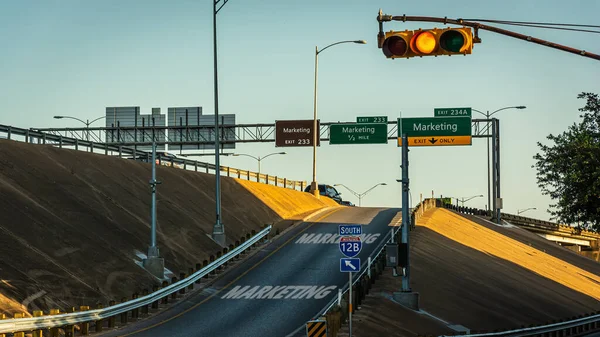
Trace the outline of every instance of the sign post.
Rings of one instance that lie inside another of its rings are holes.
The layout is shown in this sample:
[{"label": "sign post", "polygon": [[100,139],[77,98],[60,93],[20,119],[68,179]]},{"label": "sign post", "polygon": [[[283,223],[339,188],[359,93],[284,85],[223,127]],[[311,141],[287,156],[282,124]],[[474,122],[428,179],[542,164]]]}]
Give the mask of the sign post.
[{"label": "sign post", "polygon": [[349,278],[349,336],[352,337],[352,273],[360,271],[360,258],[355,258],[360,252],[362,248],[362,242],[360,236],[362,233],[362,225],[339,225],[339,230],[340,240],[339,245],[340,251],[348,258],[340,258],[340,272],[348,272]]}]

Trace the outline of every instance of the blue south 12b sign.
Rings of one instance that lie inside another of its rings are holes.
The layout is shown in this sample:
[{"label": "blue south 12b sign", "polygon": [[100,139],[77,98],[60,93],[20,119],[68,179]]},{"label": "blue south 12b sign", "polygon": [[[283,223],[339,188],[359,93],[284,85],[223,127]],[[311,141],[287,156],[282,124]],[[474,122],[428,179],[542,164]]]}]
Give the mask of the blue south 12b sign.
[{"label": "blue south 12b sign", "polygon": [[339,245],[340,250],[345,256],[349,257],[353,257],[357,256],[360,252],[362,248],[362,242],[359,236],[345,236],[340,238]]}]

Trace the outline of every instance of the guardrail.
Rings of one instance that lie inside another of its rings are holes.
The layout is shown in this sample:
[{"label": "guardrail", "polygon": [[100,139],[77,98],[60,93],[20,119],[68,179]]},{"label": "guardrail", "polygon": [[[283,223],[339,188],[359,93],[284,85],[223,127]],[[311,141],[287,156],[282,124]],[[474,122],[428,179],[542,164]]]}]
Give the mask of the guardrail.
[{"label": "guardrail", "polygon": [[11,333],[40,330],[44,329],[69,326],[80,323],[99,321],[132,311],[137,311],[140,307],[144,307],[151,304],[157,308],[159,300],[191,287],[198,281],[247,249],[253,246],[270,233],[272,226],[268,225],[261,231],[214,261],[203,268],[197,271],[188,277],[176,282],[150,294],[125,302],[114,305],[101,309],[97,309],[78,312],[37,317],[5,319],[0,319],[0,334],[5,333]]},{"label": "guardrail", "polygon": [[[105,155],[109,155],[109,152],[116,153],[118,157],[129,156],[137,160],[142,159],[146,162],[151,162],[151,152],[141,150],[134,148],[118,145],[84,140],[46,133],[29,129],[25,129],[4,125],[0,125],[0,134],[6,134],[6,137],[0,137],[9,140],[15,140],[14,135],[24,137],[24,142],[29,143],[45,144],[56,145],[61,148],[64,146],[73,146],[75,150],[85,149],[88,152],[99,153],[94,150],[103,151]],[[294,189],[304,190],[307,185],[306,181],[298,181],[250,171],[237,169],[220,165],[220,172],[227,172],[227,176],[231,177],[232,174],[238,178],[242,178],[268,184],[272,183],[277,186]],[[159,164],[198,172],[199,168],[207,173],[216,173],[216,165],[209,163],[163,155],[161,152],[157,152],[157,160]]]},{"label": "guardrail", "polygon": [[461,335],[462,336],[481,337],[504,336],[518,337],[533,336],[543,337],[564,336],[581,336],[585,334],[590,334],[593,332],[600,331],[600,312],[594,314],[590,314],[586,317],[582,317],[562,322],[548,324],[546,325],[522,328],[509,330],[480,333],[461,334],[449,335],[442,335],[438,337],[444,337]]}]

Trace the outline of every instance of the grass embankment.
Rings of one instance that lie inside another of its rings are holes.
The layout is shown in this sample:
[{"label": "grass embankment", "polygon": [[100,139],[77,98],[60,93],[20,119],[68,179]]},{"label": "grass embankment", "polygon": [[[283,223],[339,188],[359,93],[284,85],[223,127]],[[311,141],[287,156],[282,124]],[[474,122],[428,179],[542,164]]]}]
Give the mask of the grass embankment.
[{"label": "grass embankment", "polygon": [[445,209],[434,209],[420,220],[417,225],[426,227],[435,232],[472,249],[509,261],[569,288],[594,298],[600,301],[600,276],[589,272],[539,250],[473,222]]},{"label": "grass embankment", "polygon": [[312,194],[296,190],[240,179],[235,180],[282,218],[286,220],[299,220],[301,216],[318,210],[327,207],[335,207],[340,206],[336,201],[324,196],[320,196],[320,198],[315,198]]}]

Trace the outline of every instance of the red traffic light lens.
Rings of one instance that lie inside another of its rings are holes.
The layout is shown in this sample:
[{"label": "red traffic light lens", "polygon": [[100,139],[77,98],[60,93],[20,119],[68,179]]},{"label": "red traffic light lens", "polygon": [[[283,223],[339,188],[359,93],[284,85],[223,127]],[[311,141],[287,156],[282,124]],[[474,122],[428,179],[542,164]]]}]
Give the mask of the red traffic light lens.
[{"label": "red traffic light lens", "polygon": [[398,36],[391,36],[384,41],[383,45],[382,50],[385,56],[388,57],[396,56],[396,57],[405,55],[408,49],[408,45],[406,41],[402,38]]},{"label": "red traffic light lens", "polygon": [[465,37],[458,31],[454,30],[450,30],[443,33],[440,37],[440,46],[445,50],[452,52],[461,52],[464,44],[465,44]]},{"label": "red traffic light lens", "polygon": [[436,46],[436,42],[435,37],[431,32],[427,31],[422,31],[422,32],[415,34],[411,40],[411,48],[415,53],[429,54],[435,50]]}]

